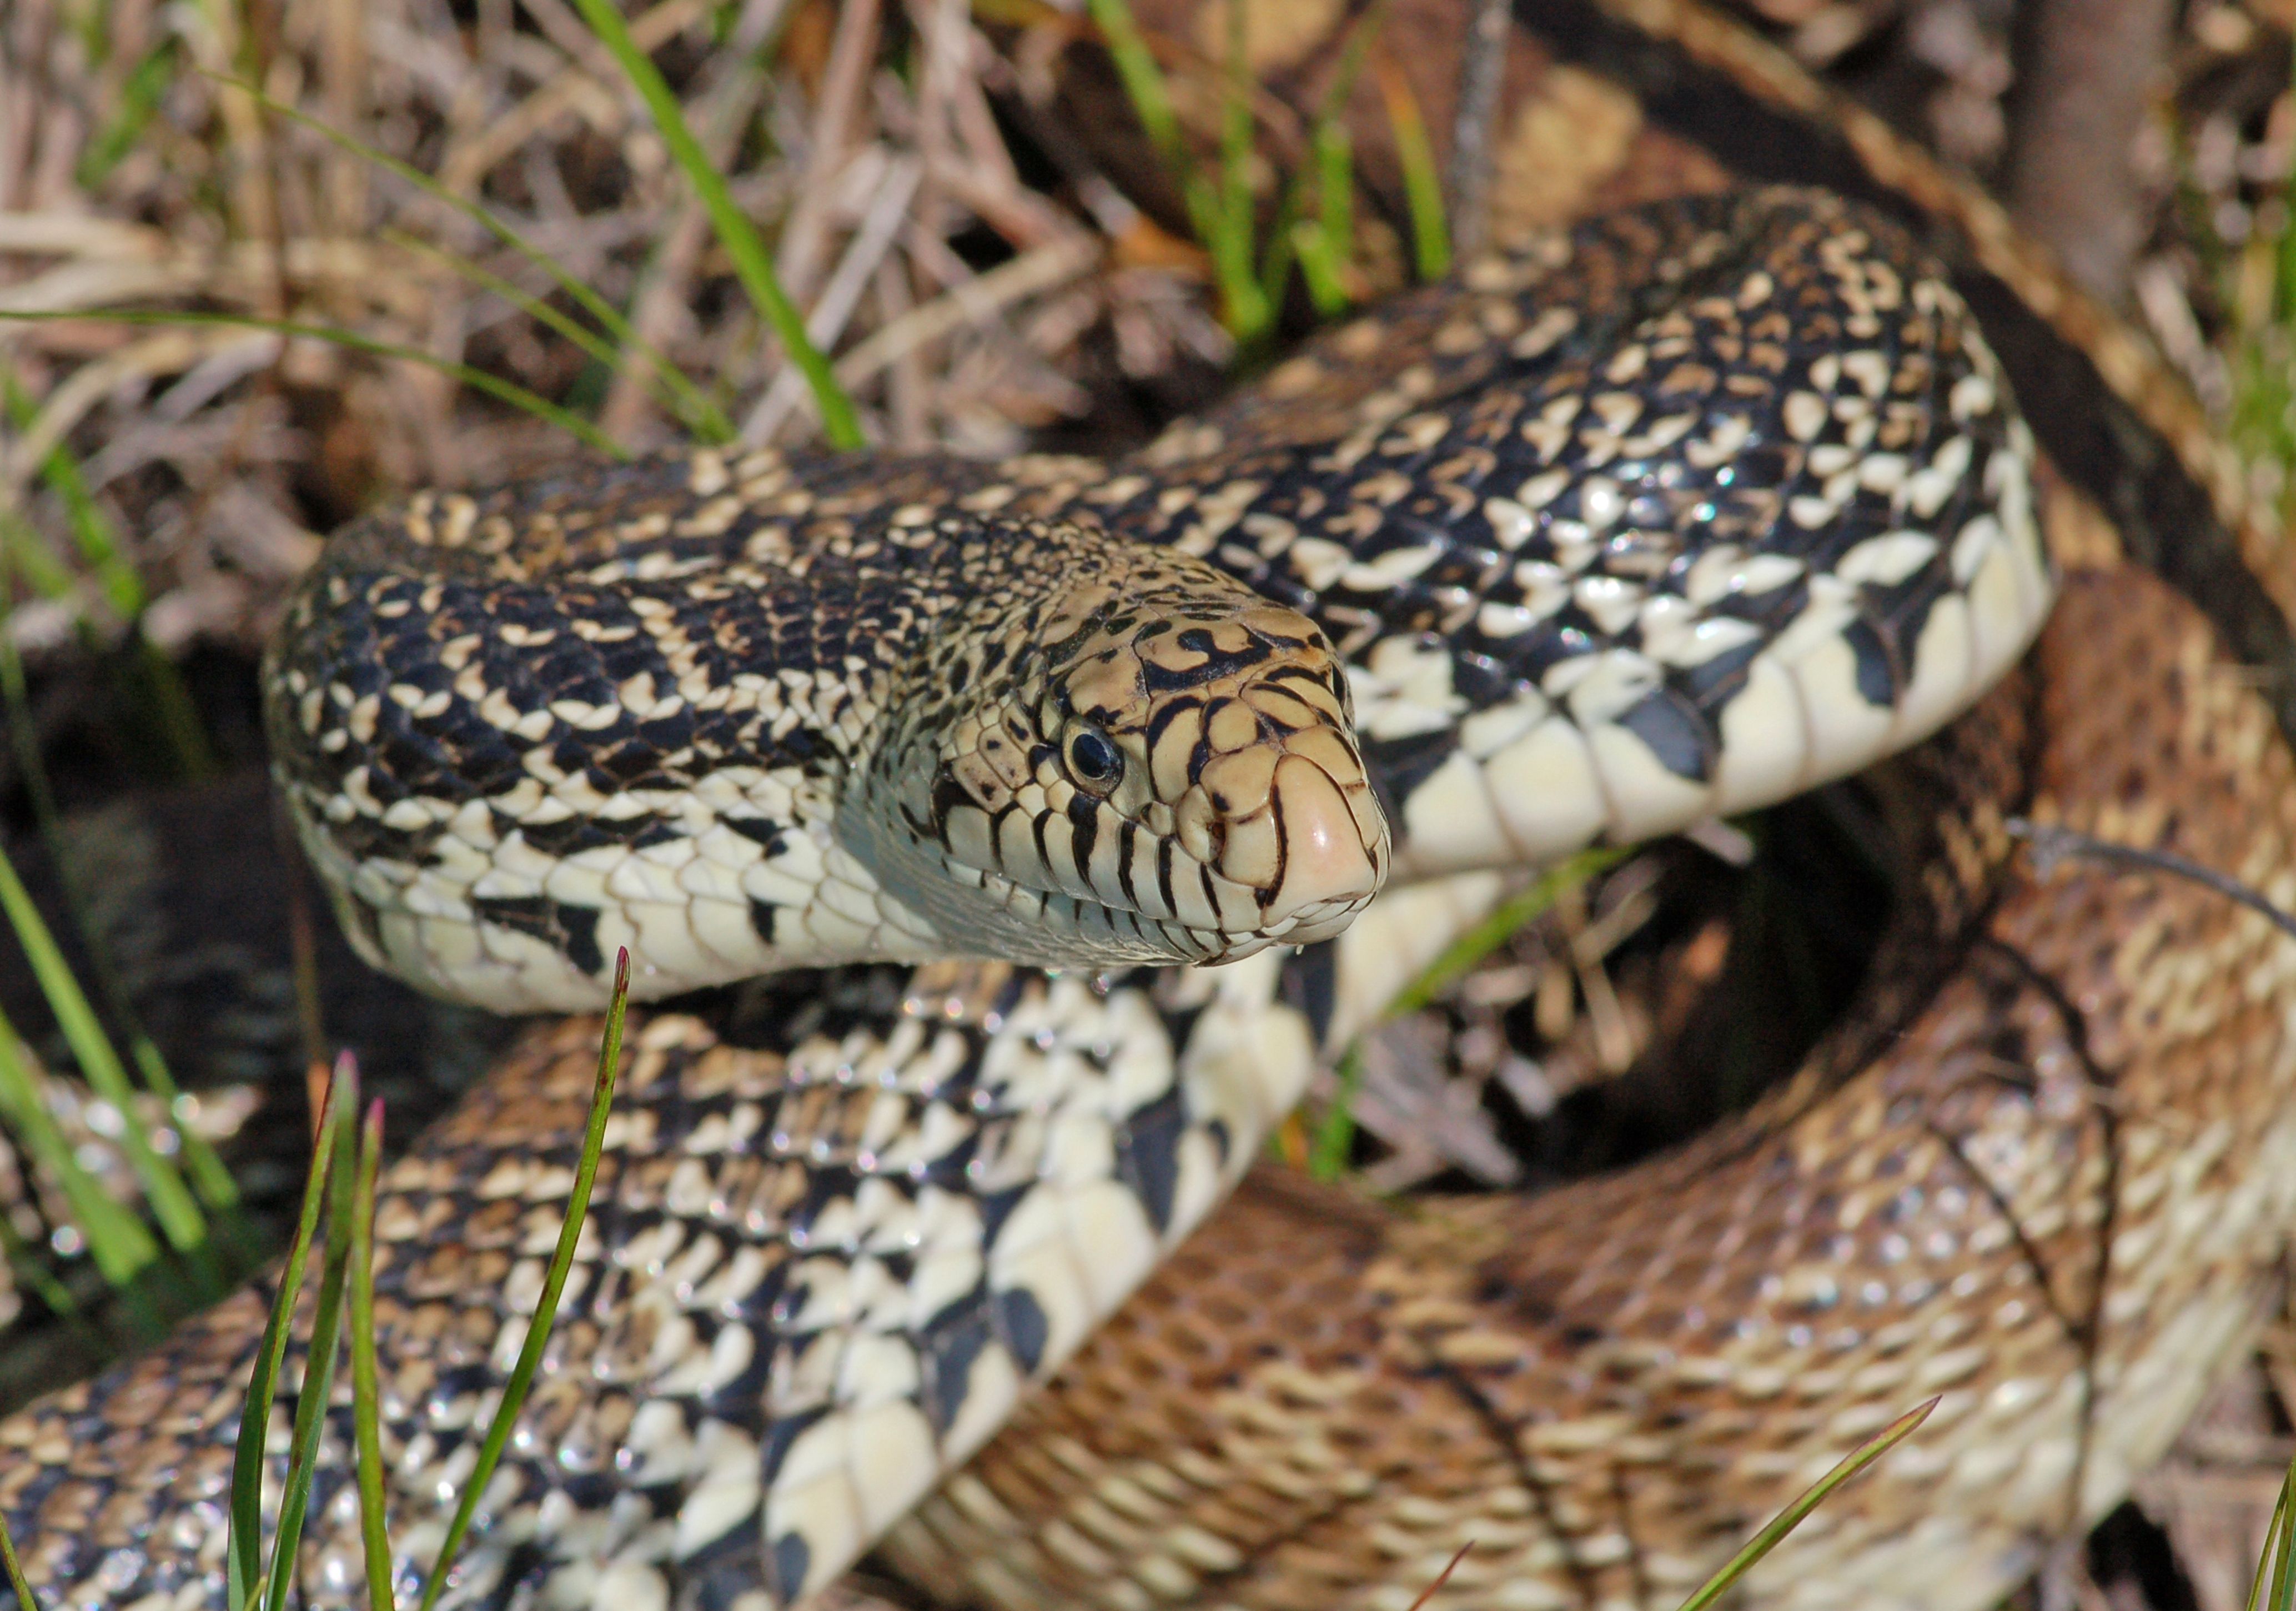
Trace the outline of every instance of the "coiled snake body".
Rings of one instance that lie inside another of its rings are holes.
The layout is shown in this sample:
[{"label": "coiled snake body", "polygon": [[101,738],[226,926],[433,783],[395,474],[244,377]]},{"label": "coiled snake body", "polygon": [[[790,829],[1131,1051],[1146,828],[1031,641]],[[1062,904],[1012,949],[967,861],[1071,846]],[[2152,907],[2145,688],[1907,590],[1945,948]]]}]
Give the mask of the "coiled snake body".
[{"label": "coiled snake body", "polygon": [[[1606,216],[1336,334],[1220,413],[1118,464],[689,456],[472,501],[431,498],[335,542],[281,640],[272,695],[282,778],[361,944],[425,982],[519,1006],[594,999],[610,948],[629,943],[653,995],[773,965],[973,951],[1100,962],[1244,953],[1226,969],[1108,975],[878,966],[791,976],[749,1046],[676,1014],[638,1029],[589,1230],[541,1382],[448,1604],[762,1608],[818,1590],[877,1537],[939,1592],[1019,1605],[1406,1606],[1471,1541],[1438,1606],[1667,1604],[1790,1492],[1913,1401],[1943,1393],[1931,1433],[1810,1524],[1757,1584],[1776,1603],[1982,1606],[2157,1451],[2247,1325],[2291,1219],[2295,952],[2257,916],[2150,876],[2004,867],[2008,810],[2181,851],[2286,900],[2296,889],[2287,741],[2192,608],[2113,557],[2075,489],[2053,484],[2046,520],[2075,568],[2036,657],[1905,769],[1925,876],[1861,1010],[1787,1089],[1696,1147],[1584,1189],[1396,1212],[1257,1178],[1201,1239],[1178,1245],[1236,1180],[1311,1067],[1530,860],[1772,799],[1934,730],[2015,659],[2051,595],[2023,427],[1961,297],[1883,218],[1804,190],[1752,190]],[[541,1032],[386,1183],[379,1307],[403,1593],[431,1554],[531,1305],[569,1179],[596,1026]],[[261,1305],[248,1295],[130,1365],[0,1425],[0,1501],[54,1604],[219,1605],[223,1475]],[[355,1513],[334,1483],[306,1551],[312,1604],[361,1599]],[[1341,925],[1391,868],[1397,887],[1295,963],[1266,948]],[[1712,44],[1696,14],[1652,9],[1639,26]],[[1082,1346],[1058,1395],[1021,1396]],[[1168,1253],[1143,1301],[1086,1339]],[[2255,636],[2251,596],[2219,614]]]}]

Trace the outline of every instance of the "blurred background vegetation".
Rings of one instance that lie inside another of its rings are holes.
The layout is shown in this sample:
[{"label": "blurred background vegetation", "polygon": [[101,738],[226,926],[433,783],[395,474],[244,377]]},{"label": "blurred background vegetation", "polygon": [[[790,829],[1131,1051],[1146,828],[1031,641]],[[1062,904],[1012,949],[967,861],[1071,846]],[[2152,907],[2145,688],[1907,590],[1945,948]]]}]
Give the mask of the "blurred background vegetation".
[{"label": "blurred background vegetation", "polygon": [[[468,1083],[501,1032],[363,979],[267,836],[254,665],[283,592],[333,525],[408,487],[501,479],[587,450],[633,453],[685,436],[964,451],[1097,450],[1136,441],[1318,319],[1443,267],[1504,213],[1447,160],[1460,86],[1434,81],[1387,5],[1210,6],[1177,33],[1114,0],[0,0],[0,1376],[10,1403],[222,1289],[278,1241],[302,1183],[299,1073],[348,1044],[403,1136]],[[1741,0],[1740,17],[1997,194],[2180,370],[2230,440],[2263,519],[2296,511],[2296,256],[2290,0]],[[1732,933],[1777,933],[1783,989],[1814,991],[1842,914],[1781,913],[1793,869],[1652,926],[1657,888],[1681,873],[1661,851],[1577,890],[1423,1014],[1365,1045],[1286,1146],[1299,1162],[1361,1167],[1375,1187],[1541,1178],[1533,1124],[1682,1026],[1682,985],[1717,978]],[[2296,1329],[2284,1326],[2051,1592],[2087,1607],[2236,1607],[2281,1475],[2295,1451]],[[1276,95],[1300,14],[1342,42],[1315,96]]]}]

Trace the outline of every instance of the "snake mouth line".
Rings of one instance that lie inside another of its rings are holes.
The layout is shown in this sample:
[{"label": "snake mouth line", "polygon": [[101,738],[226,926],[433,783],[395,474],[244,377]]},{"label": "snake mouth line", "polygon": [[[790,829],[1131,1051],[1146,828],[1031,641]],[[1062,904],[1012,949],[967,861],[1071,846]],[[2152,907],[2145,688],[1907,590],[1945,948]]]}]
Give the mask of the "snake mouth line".
[{"label": "snake mouth line", "polygon": [[[894,855],[924,856],[890,887],[904,900],[922,892],[919,908],[947,945],[1025,958],[1044,966],[1194,965],[1243,958],[1278,943],[1308,943],[1338,935],[1383,887],[1393,860],[1390,831],[1353,741],[1336,725],[1305,726],[1277,738],[1253,738],[1177,771],[1161,795],[1146,792],[1136,773],[1132,800],[1062,792],[1058,778],[989,800],[952,778],[941,779],[930,811],[902,805]],[[935,898],[933,888],[966,892],[961,903]]]},{"label": "snake mouth line", "polygon": [[1337,936],[1363,909],[1372,899],[1370,892],[1318,900],[1299,906],[1262,929],[1230,930],[1193,926],[1132,908],[1033,888],[999,872],[980,868],[943,855],[942,867],[951,880],[984,894],[994,905],[1014,917],[1044,925],[1057,935],[1103,936],[1119,946],[1128,933],[1138,942],[1132,961],[1192,966],[1242,961],[1278,944],[1305,945]]}]

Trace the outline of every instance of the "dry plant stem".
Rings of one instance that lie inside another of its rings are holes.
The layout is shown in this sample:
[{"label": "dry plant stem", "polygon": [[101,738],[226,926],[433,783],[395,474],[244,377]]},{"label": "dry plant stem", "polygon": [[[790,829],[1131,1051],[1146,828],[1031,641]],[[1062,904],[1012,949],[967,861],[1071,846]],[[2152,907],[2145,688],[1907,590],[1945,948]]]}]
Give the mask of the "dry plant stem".
[{"label": "dry plant stem", "polygon": [[833,188],[830,182],[843,165],[875,52],[880,12],[878,0],[846,0],[840,9],[818,101],[809,129],[810,145],[793,194],[797,199],[785,223],[775,269],[787,296],[801,305],[811,297],[825,261]]},{"label": "dry plant stem", "polygon": [[[972,210],[1018,250],[1027,250],[1081,234],[1071,216],[1022,184],[988,99],[983,70],[1000,61],[968,24],[955,29],[947,111],[959,154],[951,156],[947,170],[934,168],[935,156],[928,150],[929,179]],[[961,12],[954,0],[935,1]]]},{"label": "dry plant stem", "polygon": [[1478,0],[1461,64],[1451,166],[1447,187],[1453,248],[1459,259],[1472,257],[1487,244],[1494,139],[1505,62],[1510,15],[1508,0]]},{"label": "dry plant stem", "polygon": [[[709,234],[709,222],[697,204],[688,201],[678,205],[635,306],[630,323],[635,333],[658,349],[666,347],[676,325],[685,317],[693,272]],[[652,403],[644,379],[633,368],[626,367],[617,372],[599,414],[601,429],[619,440],[636,437]]]},{"label": "dry plant stem", "polygon": [[0,462],[0,508],[11,507],[58,446],[86,415],[126,382],[181,372],[209,353],[244,339],[243,333],[167,329],[78,368],[42,400],[39,415],[12,440]]},{"label": "dry plant stem", "polygon": [[[925,373],[918,349],[914,345],[894,355],[887,377],[887,401],[892,447],[900,451],[919,451],[931,447]],[[873,282],[882,328],[890,326],[914,308],[906,268],[890,254],[879,264]]]},{"label": "dry plant stem", "polygon": [[920,197],[919,217],[932,218],[942,176],[961,166],[951,114],[958,78],[970,41],[965,0],[913,0],[908,8],[912,25],[923,42],[925,61],[916,103],[917,146],[926,166],[925,189]]},{"label": "dry plant stem", "polygon": [[1472,1547],[1472,1541],[1460,1546],[1439,1573],[1412,1603],[1407,1611],[1423,1611],[1434,1596],[1442,1590],[1457,1567],[1466,1558]]},{"label": "dry plant stem", "polygon": [[2132,152],[2156,76],[2165,62],[2175,0],[2038,0],[2026,23],[2030,45],[2018,74],[2024,89],[2011,141],[2011,210],[2018,222],[2056,252],[2067,270],[2084,288],[2109,304],[2119,304],[2127,293],[2132,258],[2149,217],[2133,166]]},{"label": "dry plant stem", "polygon": [[[1042,198],[1024,191],[988,109],[975,60],[988,57],[970,23],[968,0],[906,0],[911,25],[923,44],[925,59],[914,106],[915,144],[924,168],[917,195],[903,229],[905,242],[922,233],[945,240],[960,209],[967,209],[1022,252],[1063,233],[1067,222],[1043,205]],[[932,409],[921,341],[912,341],[892,348],[886,393],[894,444],[906,448],[925,446]],[[889,256],[876,273],[880,336],[915,311],[915,279],[923,270],[912,251],[906,263]]]},{"label": "dry plant stem", "polygon": [[957,280],[947,292],[888,322],[837,361],[836,377],[848,387],[857,386],[911,353],[962,329],[986,326],[1011,304],[1069,284],[1088,273],[1100,260],[1103,247],[1096,238],[1078,233],[1009,260],[978,276]]},{"label": "dry plant stem", "polygon": [[[594,101],[614,119],[621,117],[612,93],[585,66],[570,62],[565,70],[504,115],[478,120],[467,141],[452,145],[438,173],[439,182],[452,193],[472,195],[491,170],[560,118]],[[640,49],[651,53],[705,14],[703,0],[666,0],[628,23],[630,35]],[[604,70],[609,84],[616,78],[609,58]]]},{"label": "dry plant stem", "polygon": [[[658,349],[667,345],[677,325],[687,318],[692,275],[709,234],[709,220],[697,197],[685,193],[676,203],[660,250],[639,293],[630,323],[637,337]],[[742,130],[764,91],[764,78],[746,62],[736,59],[726,81],[709,92],[697,119],[697,136],[710,160],[723,171],[729,167]],[[650,404],[646,376],[633,366],[617,373],[600,413],[601,428],[619,440],[635,434]]]},{"label": "dry plant stem", "polygon": [[552,42],[600,83],[611,84],[619,77],[611,56],[562,0],[518,0],[521,6]]},{"label": "dry plant stem", "polygon": [[[348,129],[361,127],[365,112],[365,88],[369,70],[363,25],[364,0],[326,0],[322,21],[324,103],[328,120],[336,127]],[[340,147],[330,153],[326,187],[327,214],[337,233],[353,236],[365,230],[368,219],[368,165]]]},{"label": "dry plant stem", "polygon": [[[829,283],[823,289],[806,321],[806,333],[818,349],[829,349],[841,334],[877,267],[890,249],[922,180],[922,166],[915,158],[903,154],[888,162],[885,177]],[[740,440],[753,448],[771,441],[807,394],[806,379],[794,365],[785,365],[741,428]]]},{"label": "dry plant stem", "polygon": [[[230,177],[236,231],[242,237],[277,248],[285,234],[259,105],[244,89],[220,90],[217,103],[226,132],[230,156],[226,168]],[[261,82],[240,27],[247,20],[238,5],[217,4],[193,11],[197,22],[187,32],[195,58],[212,75]],[[283,272],[272,274],[258,300],[258,311],[269,317],[282,316],[288,304]]]}]

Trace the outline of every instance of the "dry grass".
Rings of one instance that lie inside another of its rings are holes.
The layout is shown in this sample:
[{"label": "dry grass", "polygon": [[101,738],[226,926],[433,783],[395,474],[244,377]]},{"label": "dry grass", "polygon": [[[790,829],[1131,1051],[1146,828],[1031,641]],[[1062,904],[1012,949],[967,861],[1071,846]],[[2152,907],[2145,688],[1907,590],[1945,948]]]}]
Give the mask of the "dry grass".
[{"label": "dry grass", "polygon": [[[77,453],[151,599],[144,630],[170,652],[205,638],[251,648],[323,530],[397,489],[492,476],[564,452],[562,434],[423,366],[245,327],[120,325],[102,316],[127,308],[194,310],[332,326],[501,377],[577,408],[614,440],[644,448],[677,432],[637,362],[612,367],[585,358],[520,304],[571,305],[532,264],[442,201],[221,80],[252,80],[277,103],[431,176],[448,195],[480,204],[599,292],[753,440],[805,439],[816,430],[805,390],[739,295],[701,210],[612,62],[564,0],[276,0],[165,7],[152,0],[15,0],[0,17],[0,313],[76,316],[0,325],[0,365],[29,411],[0,422],[0,514],[25,512],[41,552],[19,555],[11,635],[36,657],[62,650],[82,621],[120,629],[41,464],[58,443]],[[1062,137],[1050,109],[1052,64],[1079,26],[1048,10],[996,6],[1037,26],[987,31],[963,0],[660,0],[632,21],[678,89],[689,121],[775,248],[779,275],[882,444],[997,453],[1106,407],[1121,386],[1224,360],[1201,254],[1152,228]],[[2137,312],[2213,406],[2231,411],[2238,342],[2259,325],[2259,297],[2296,117],[2284,70],[2285,0],[2193,5],[2179,28],[2173,85],[2142,156],[2157,222],[2136,273]],[[1773,31],[1814,64],[1833,63],[1948,155],[1998,176],[2009,89],[2007,12],[1966,0],[1757,0]]]},{"label": "dry grass", "polygon": [[[643,448],[676,433],[639,363],[601,365],[555,337],[521,302],[572,308],[532,264],[442,201],[233,86],[251,81],[275,103],[433,177],[447,195],[476,202],[597,291],[728,415],[745,441],[805,440],[815,429],[807,392],[738,295],[701,209],[604,52],[561,0],[452,7],[438,0],[282,0],[277,5],[163,7],[149,0],[17,0],[0,25],[0,313],[49,315],[47,323],[0,322],[0,358],[32,407],[0,440],[0,510],[24,510],[45,552],[18,563],[19,574],[74,576],[70,594],[25,601],[8,627],[35,657],[64,646],[79,618],[107,621],[40,467],[51,446],[71,448],[152,592],[144,630],[171,651],[203,637],[250,645],[324,529],[395,489],[496,475],[564,453],[562,436],[424,366],[245,326],[122,325],[103,316],[124,308],[193,310],[332,327],[488,373],[575,407],[615,441]],[[990,45],[961,3],[665,0],[634,17],[740,204],[776,242],[779,275],[882,444],[997,453],[1094,407],[1086,381],[1107,369],[1134,381],[1226,357],[1225,339],[1202,308],[1192,254],[1157,235],[1091,173],[1024,184],[988,95],[1026,110],[1046,86]]]}]

